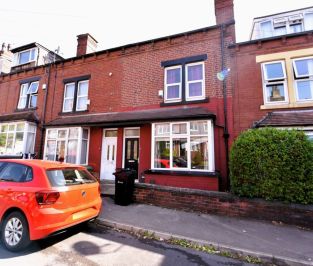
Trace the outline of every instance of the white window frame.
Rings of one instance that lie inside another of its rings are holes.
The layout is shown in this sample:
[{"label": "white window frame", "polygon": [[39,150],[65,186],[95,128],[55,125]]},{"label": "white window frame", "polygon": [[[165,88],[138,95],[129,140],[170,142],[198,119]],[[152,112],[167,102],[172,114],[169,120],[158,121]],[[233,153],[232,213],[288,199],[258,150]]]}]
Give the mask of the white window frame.
[{"label": "white window frame", "polygon": [[[75,82],[69,82],[71,83],[67,83],[63,86],[65,87],[64,90],[63,105],[62,112],[66,113],[67,112],[73,112],[73,110],[74,112],[73,107],[71,109],[67,110],[65,110],[65,101],[68,100],[72,99],[73,101],[73,106],[74,104],[75,94],[76,86]],[[67,87],[71,85],[74,85],[74,93],[72,97],[66,97]]]},{"label": "white window frame", "polygon": [[[164,69],[165,73],[164,78],[165,98],[164,96],[165,102],[178,102],[182,101],[182,67],[181,65],[177,65],[175,66],[167,67]],[[175,83],[167,84],[167,71],[172,69],[179,69],[180,71],[180,81],[179,83]],[[174,85],[179,85],[179,97],[177,98],[172,98],[168,99],[167,97],[168,93],[168,87],[171,86],[176,86]]]},{"label": "white window frame", "polygon": [[299,102],[309,102],[313,101],[313,85],[311,87],[311,92],[312,98],[310,99],[299,99],[298,86],[298,82],[305,81],[311,82],[313,83],[313,72],[310,76],[309,72],[308,75],[299,75],[298,70],[296,66],[296,61],[306,60],[307,59],[312,59],[313,61],[313,57],[305,57],[301,58],[297,58],[292,60],[293,67],[295,75],[294,82],[294,87],[296,91],[296,100]]},{"label": "white window frame", "polygon": [[[68,144],[69,140],[75,140],[77,139],[71,138],[69,138],[69,133],[70,129],[74,129],[75,128],[79,129],[77,140],[78,142],[77,149],[77,155],[75,164],[82,165],[88,165],[89,159],[89,153],[90,133],[90,128],[82,127],[69,127],[67,128],[51,128],[47,129],[45,139],[44,153],[44,157],[43,158],[47,160],[47,142],[50,140],[55,141],[56,144],[58,140],[59,141],[65,141],[65,151],[64,162],[66,162],[67,158],[67,154]],[[83,129],[87,129],[88,131],[87,149],[86,160],[86,164],[81,164],[81,152],[83,137]],[[59,138],[58,136],[58,132],[62,130],[66,130],[66,134],[65,138]],[[56,130],[56,138],[48,138],[49,132],[49,131],[53,131],[51,130]],[[54,156],[54,162],[56,159],[56,151],[57,145],[55,145]]]},{"label": "white window frame", "polygon": [[308,28],[306,20],[306,16],[309,15],[313,16],[313,11],[307,11],[309,12],[305,12],[304,15],[304,30],[307,31],[309,30],[313,30],[313,23],[311,27],[312,28]]},{"label": "white window frame", "polygon": [[[261,64],[262,74],[263,91],[263,95],[264,103],[267,105],[275,105],[289,102],[288,88],[287,83],[287,77],[286,72],[285,63],[282,59],[278,61],[274,61],[263,63]],[[284,88],[285,100],[283,101],[274,101],[272,102],[267,100],[267,85],[275,85],[277,84],[283,84]],[[277,63],[281,63],[283,71],[283,76],[282,78],[278,78],[270,79],[267,77],[266,66],[269,65],[274,64]]]},{"label": "white window frame", "polygon": [[[273,36],[273,21],[271,20],[266,20],[259,22],[260,36],[262,38],[268,38]],[[262,24],[267,23],[270,22],[271,26],[270,33],[265,33],[264,35],[264,31],[262,29]]]},{"label": "white window frame", "polygon": [[[198,62],[186,64],[185,67],[185,87],[186,101],[188,101],[201,100],[205,98],[205,65],[203,61],[202,62]],[[202,65],[202,79],[198,80],[188,81],[188,67],[191,66],[195,66],[197,65]],[[190,92],[189,88],[189,84],[195,83],[199,83],[197,82],[201,82],[202,86],[201,91],[202,96],[190,96],[189,93]]]},{"label": "white window frame", "polygon": [[[191,120],[184,122],[176,122],[170,121],[172,122],[156,123],[152,123],[152,128],[151,151],[151,169],[155,170],[174,171],[180,171],[203,172],[215,172],[214,147],[214,128],[212,120]],[[204,136],[208,137],[208,169],[191,169],[191,160],[190,141],[191,137],[196,137],[197,135],[190,135],[190,122],[207,122],[207,126],[208,132],[206,135],[202,134],[199,135]],[[155,139],[159,137],[168,137],[170,144],[170,168],[158,168],[154,167],[155,145]],[[173,138],[187,138],[187,167],[183,168],[173,167],[172,157],[173,157]],[[160,125],[163,124],[170,124],[170,131],[168,135],[160,136],[155,136],[155,129],[156,125]],[[172,128],[173,124],[187,124],[187,134],[172,134]]]},{"label": "white window frame", "polygon": [[[25,109],[27,106],[27,95],[28,87],[28,83],[23,83],[22,85],[21,83],[20,89],[20,93],[18,105],[17,109]],[[22,106],[21,104],[23,99],[25,99],[25,105]]]},{"label": "white window frame", "polygon": [[[76,107],[76,111],[83,111],[87,110],[88,100],[89,84],[89,80],[81,80],[83,81],[79,81],[77,85],[77,92]],[[84,108],[79,109],[78,106],[78,100],[81,98],[85,98],[83,97],[87,97],[86,102],[86,107]],[[87,94],[83,94],[79,95],[80,84],[82,84],[83,83],[87,83]],[[75,96],[75,91],[74,94]]]},{"label": "white window frame", "polygon": [[[22,51],[18,52],[17,60],[16,65],[22,65],[27,64],[31,62],[35,62],[36,60],[38,48],[32,48]],[[22,53],[27,53],[25,52],[29,52],[29,54],[28,61],[24,63],[20,63],[20,58]],[[32,53],[34,53],[34,57],[32,60]]]},{"label": "white window frame", "polygon": [[[20,95],[18,104],[17,109],[21,110],[22,109],[29,108],[33,108],[37,107],[37,105],[32,107],[31,105],[32,97],[37,96],[38,98],[38,95],[39,81],[32,81],[34,82],[25,83],[21,84],[20,91]],[[37,83],[37,87],[35,91],[34,92],[30,92],[31,85]],[[26,99],[25,104],[25,106],[21,106],[21,101],[22,99]],[[25,93],[23,93],[24,89],[25,89]],[[28,96],[29,94],[29,98]]]},{"label": "white window frame", "polygon": [[[13,137],[13,147],[15,147],[16,141],[16,134],[19,133],[23,133],[23,141],[22,154],[29,153],[34,153],[34,149],[36,136],[36,131],[37,130],[31,131],[31,126],[36,129],[36,124],[28,122],[22,121],[15,121],[17,122],[1,123],[0,122],[0,126],[6,125],[8,128],[6,132],[1,132],[1,134],[7,133],[6,134],[6,139],[5,150],[7,150],[8,135],[9,133],[14,134]],[[30,150],[26,151],[28,138],[28,133],[32,133],[34,139],[32,147],[30,147]],[[17,125],[20,124],[24,124],[24,128],[22,132],[17,130]],[[9,153],[7,152],[3,154],[7,155],[18,155],[19,153],[12,151],[14,152]],[[14,126],[14,130],[9,130],[10,126]]]}]

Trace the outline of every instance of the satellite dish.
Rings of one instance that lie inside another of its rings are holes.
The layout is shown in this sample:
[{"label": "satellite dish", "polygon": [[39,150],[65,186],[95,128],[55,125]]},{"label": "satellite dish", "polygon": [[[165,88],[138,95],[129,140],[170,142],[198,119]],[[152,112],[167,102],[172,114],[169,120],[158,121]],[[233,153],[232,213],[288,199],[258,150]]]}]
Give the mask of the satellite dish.
[{"label": "satellite dish", "polygon": [[226,69],[225,69],[220,72],[217,73],[217,78],[221,81],[223,81],[228,75],[230,71],[230,68]]}]

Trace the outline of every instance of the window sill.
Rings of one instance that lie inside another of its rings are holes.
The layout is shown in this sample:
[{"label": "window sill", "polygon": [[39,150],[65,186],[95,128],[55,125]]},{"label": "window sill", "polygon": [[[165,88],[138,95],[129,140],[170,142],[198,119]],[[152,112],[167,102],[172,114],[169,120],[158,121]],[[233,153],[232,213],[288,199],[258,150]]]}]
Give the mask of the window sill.
[{"label": "window sill", "polygon": [[220,175],[216,172],[203,171],[185,170],[176,170],[178,171],[172,170],[166,170],[154,169],[151,169],[144,171],[144,174],[166,175],[175,176],[198,176],[209,177],[214,178],[219,176]]},{"label": "window sill", "polygon": [[275,104],[271,105],[269,104],[265,105],[261,105],[260,108],[261,110],[276,109],[280,109],[295,108],[312,107],[313,107],[313,101],[311,102],[305,102],[299,103],[301,102],[293,103],[289,103]]},{"label": "window sill", "polygon": [[207,103],[209,102],[209,98],[207,96],[207,98],[200,100],[189,100],[187,101],[185,100],[177,102],[164,102],[160,103],[160,107],[174,106],[179,105],[194,104],[203,103]]},{"label": "window sill", "polygon": [[14,112],[21,112],[30,111],[34,111],[38,109],[38,107],[34,107],[30,108],[26,108],[20,109],[15,109]]},{"label": "window sill", "polygon": [[65,112],[59,112],[58,115],[61,116],[73,115],[78,114],[82,114],[89,113],[89,110],[85,110],[83,111],[79,111]]}]

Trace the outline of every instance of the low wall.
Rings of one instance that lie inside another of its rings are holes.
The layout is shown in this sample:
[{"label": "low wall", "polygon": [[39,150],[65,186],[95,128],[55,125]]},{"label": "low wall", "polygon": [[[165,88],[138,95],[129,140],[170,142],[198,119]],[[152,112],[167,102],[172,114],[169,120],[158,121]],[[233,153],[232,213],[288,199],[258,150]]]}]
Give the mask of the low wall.
[{"label": "low wall", "polygon": [[240,198],[229,193],[209,191],[205,191],[193,189],[180,188],[160,186],[151,184],[145,184],[137,183],[135,186],[134,197],[134,201],[139,203],[150,204],[168,208],[172,208],[181,210],[211,214],[233,216],[250,218],[263,220],[281,222],[287,224],[300,226],[313,229],[313,205],[288,204],[280,202],[272,202],[259,199]]}]

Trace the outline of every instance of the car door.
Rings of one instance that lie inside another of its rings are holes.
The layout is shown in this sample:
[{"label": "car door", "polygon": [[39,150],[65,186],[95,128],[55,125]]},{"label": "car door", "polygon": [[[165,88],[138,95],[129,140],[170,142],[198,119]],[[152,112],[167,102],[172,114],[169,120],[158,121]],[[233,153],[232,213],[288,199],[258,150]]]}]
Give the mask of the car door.
[{"label": "car door", "polygon": [[27,189],[25,189],[25,182],[29,181],[32,177],[32,173],[31,168],[22,164],[7,162],[0,162],[0,214],[1,216],[6,209],[11,206],[17,207],[21,205],[24,205],[28,202],[29,198],[27,194]]}]

